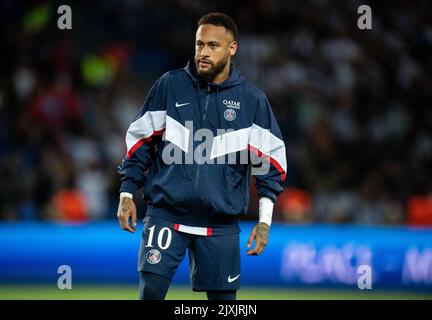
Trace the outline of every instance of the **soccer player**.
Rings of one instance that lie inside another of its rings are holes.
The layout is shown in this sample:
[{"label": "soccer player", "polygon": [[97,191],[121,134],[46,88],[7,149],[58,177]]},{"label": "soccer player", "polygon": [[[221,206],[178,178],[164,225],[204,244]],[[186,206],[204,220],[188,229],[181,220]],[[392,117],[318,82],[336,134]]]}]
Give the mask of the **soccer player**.
[{"label": "soccer player", "polygon": [[[144,187],[144,199],[147,204],[139,256],[138,269],[140,276],[140,299],[164,299],[173,276],[188,250],[189,254],[190,277],[194,291],[205,291],[209,300],[235,300],[240,281],[239,217],[245,214],[249,200],[249,184],[251,175],[255,176],[259,198],[259,221],[250,234],[247,255],[260,255],[267,244],[271,225],[274,202],[282,190],[286,172],[285,146],[276,120],[265,94],[245,79],[233,65],[232,60],[237,50],[237,26],[229,16],[221,13],[209,13],[198,21],[195,43],[195,59],[184,68],[168,72],[154,83],[136,119],[130,126],[126,134],[127,154],[119,167],[121,178],[120,198],[117,216],[123,230],[136,232],[137,216],[133,195],[138,188]],[[261,168],[255,171],[257,157],[262,160]],[[242,155],[247,154],[246,162]]]}]

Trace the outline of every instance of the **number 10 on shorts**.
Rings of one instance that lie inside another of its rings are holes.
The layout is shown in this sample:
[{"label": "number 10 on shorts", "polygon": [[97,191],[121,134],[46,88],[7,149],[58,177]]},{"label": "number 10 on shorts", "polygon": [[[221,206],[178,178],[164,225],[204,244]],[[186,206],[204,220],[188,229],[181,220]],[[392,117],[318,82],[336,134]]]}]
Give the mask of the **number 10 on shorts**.
[{"label": "number 10 on shorts", "polygon": [[[163,227],[159,232],[157,238],[157,243],[158,247],[162,250],[166,250],[170,246],[172,238],[172,233],[171,229],[167,227]],[[155,230],[155,225],[154,225],[148,229],[149,231],[148,241],[147,242],[146,247],[153,247],[153,241]],[[165,238],[165,234],[167,234],[166,239]]]}]

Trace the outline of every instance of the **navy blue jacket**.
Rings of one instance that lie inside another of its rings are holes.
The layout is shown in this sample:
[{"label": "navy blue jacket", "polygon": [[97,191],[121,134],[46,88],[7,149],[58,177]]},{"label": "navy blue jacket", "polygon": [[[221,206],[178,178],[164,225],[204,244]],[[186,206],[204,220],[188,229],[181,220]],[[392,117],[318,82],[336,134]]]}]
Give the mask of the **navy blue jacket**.
[{"label": "navy blue jacket", "polygon": [[[245,214],[248,207],[250,176],[255,175],[258,194],[276,200],[277,195],[282,191],[286,172],[286,162],[285,147],[281,133],[269,103],[264,93],[243,78],[239,71],[231,65],[230,78],[218,85],[204,82],[197,75],[194,63],[190,63],[184,68],[168,72],[154,83],[136,119],[130,126],[126,135],[127,155],[118,168],[122,183],[120,191],[134,194],[137,188],[144,187],[144,198],[152,210],[147,213],[177,223],[199,226],[221,226],[236,223],[239,216]],[[257,158],[263,161],[263,172],[254,172]]]}]

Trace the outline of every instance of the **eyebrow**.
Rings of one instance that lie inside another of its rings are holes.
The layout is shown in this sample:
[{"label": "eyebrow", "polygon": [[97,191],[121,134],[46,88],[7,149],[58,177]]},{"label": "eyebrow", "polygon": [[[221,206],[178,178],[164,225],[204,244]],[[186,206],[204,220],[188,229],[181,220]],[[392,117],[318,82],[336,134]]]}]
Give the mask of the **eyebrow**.
[{"label": "eyebrow", "polygon": [[[213,41],[215,40],[211,41],[208,41],[207,44],[212,45],[220,45],[221,43],[217,41]],[[201,40],[196,40],[196,44],[204,44],[205,42]]]}]

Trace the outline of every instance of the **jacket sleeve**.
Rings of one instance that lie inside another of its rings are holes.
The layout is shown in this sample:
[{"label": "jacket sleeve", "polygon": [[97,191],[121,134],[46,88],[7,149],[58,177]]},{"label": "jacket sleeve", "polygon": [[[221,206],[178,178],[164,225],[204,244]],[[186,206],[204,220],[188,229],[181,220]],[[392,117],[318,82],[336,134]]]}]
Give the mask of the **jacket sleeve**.
[{"label": "jacket sleeve", "polygon": [[259,99],[257,109],[249,140],[249,147],[251,158],[253,163],[260,162],[259,169],[252,165],[252,173],[256,179],[256,186],[259,197],[267,197],[271,199],[275,202],[277,196],[283,191],[287,168],[285,143],[269,102],[263,93]]},{"label": "jacket sleeve", "polygon": [[136,190],[144,186],[146,179],[146,170],[152,165],[155,155],[155,145],[165,130],[166,122],[166,104],[167,76],[163,75],[153,86],[149,92],[142,107],[134,121],[130,125],[126,134],[126,138],[127,154],[118,167],[118,172],[121,178],[121,183],[120,192],[127,192],[134,194]]}]

